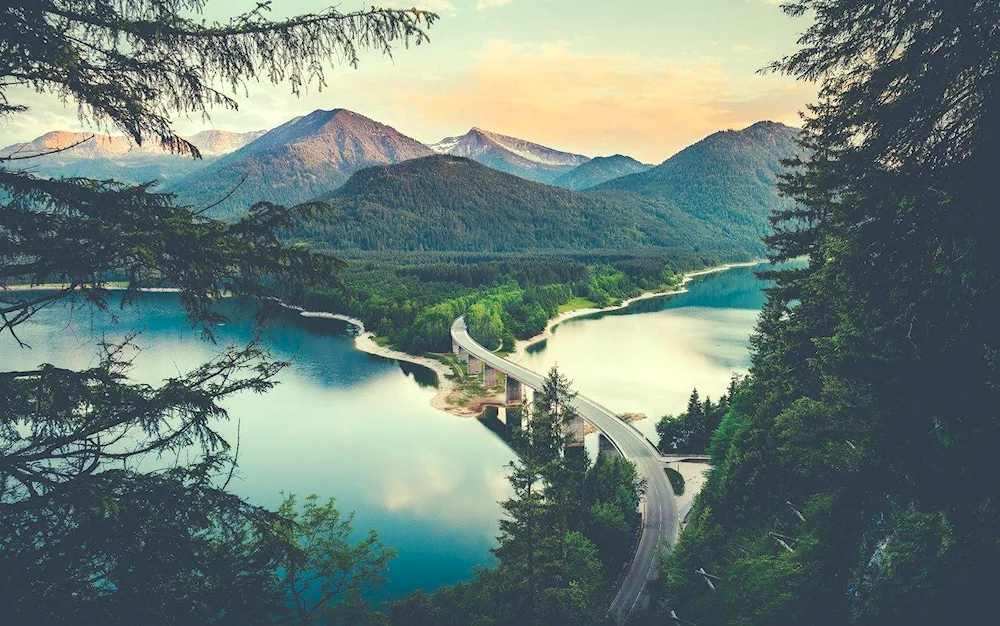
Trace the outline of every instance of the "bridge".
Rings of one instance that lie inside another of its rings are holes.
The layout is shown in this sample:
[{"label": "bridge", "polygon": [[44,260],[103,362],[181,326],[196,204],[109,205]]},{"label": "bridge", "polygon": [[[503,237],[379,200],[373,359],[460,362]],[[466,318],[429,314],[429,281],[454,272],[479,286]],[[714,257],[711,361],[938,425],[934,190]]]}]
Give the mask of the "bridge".
[{"label": "bridge", "polygon": [[[663,539],[672,544],[676,539],[678,532],[678,513],[671,486],[661,463],[661,458],[654,446],[635,428],[619,419],[614,413],[582,395],[577,395],[571,404],[583,418],[610,440],[623,456],[634,462],[639,476],[645,479],[647,485],[642,504],[642,532],[638,547],[627,573],[611,605],[610,612],[618,622],[623,622],[641,602],[646,581],[655,576],[654,563],[657,546]],[[470,374],[483,374],[485,384],[497,382],[499,372],[506,375],[506,399],[508,404],[519,404],[523,398],[523,387],[541,390],[544,376],[494,354],[475,341],[468,332],[463,316],[453,322],[451,332],[454,351],[462,361],[467,363]]]}]

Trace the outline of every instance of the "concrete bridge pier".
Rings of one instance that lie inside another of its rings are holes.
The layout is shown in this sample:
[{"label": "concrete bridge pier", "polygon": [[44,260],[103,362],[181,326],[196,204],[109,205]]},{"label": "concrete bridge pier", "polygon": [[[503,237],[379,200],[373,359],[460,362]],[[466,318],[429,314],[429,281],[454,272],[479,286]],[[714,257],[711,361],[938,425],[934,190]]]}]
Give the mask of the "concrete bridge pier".
[{"label": "concrete bridge pier", "polygon": [[458,361],[464,363],[468,363],[469,358],[469,354],[467,350],[460,346],[456,352],[458,359]]},{"label": "concrete bridge pier", "polygon": [[523,387],[521,382],[508,375],[506,378],[505,393],[506,403],[508,406],[521,405],[524,399],[524,394]]},{"label": "concrete bridge pier", "polygon": [[452,342],[452,351],[455,355],[460,354],[461,348],[456,340],[453,337]]},{"label": "concrete bridge pier", "polygon": [[599,435],[599,454],[609,457],[621,458],[618,450],[610,440],[601,432]]},{"label": "concrete bridge pier", "polygon": [[498,371],[487,364],[484,364],[484,370],[483,374],[484,378],[484,387],[487,389],[492,389],[498,385]]},{"label": "concrete bridge pier", "polygon": [[566,423],[566,429],[571,438],[567,445],[570,447],[580,447],[584,446],[585,432],[584,420],[578,413]]},{"label": "concrete bridge pier", "polygon": [[477,375],[482,373],[485,363],[479,358],[474,355],[469,354],[467,355],[468,371],[469,375]]}]

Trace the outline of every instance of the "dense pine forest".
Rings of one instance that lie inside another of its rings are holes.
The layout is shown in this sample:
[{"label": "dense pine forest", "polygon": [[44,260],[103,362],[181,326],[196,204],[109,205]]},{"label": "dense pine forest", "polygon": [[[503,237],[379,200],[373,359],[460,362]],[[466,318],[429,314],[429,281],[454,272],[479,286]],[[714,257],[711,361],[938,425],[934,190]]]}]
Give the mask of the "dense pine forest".
[{"label": "dense pine forest", "polygon": [[[998,259],[994,245],[1000,225],[988,184],[1000,154],[1000,9],[996,2],[811,0],[791,3],[785,12],[815,14],[800,51],[774,65],[772,69],[821,83],[821,100],[807,116],[803,141],[814,156],[801,172],[786,174],[782,190],[799,200],[795,209],[776,215],[769,245],[776,260],[808,255],[808,268],[779,272],[753,339],[753,368],[710,442],[713,470],[674,552],[663,562],[658,602],[642,623],[670,623],[673,615],[696,624],[905,624],[986,623],[992,619],[992,582],[1000,563],[1000,501],[991,460],[999,444],[997,348]],[[703,569],[719,578],[712,589],[695,570]]]}]

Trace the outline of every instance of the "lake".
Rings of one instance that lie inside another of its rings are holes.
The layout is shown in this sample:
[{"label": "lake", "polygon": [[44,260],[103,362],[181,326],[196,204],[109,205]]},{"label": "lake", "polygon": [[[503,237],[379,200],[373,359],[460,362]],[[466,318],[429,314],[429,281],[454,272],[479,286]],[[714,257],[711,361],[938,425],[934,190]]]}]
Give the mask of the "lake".
[{"label": "lake", "polygon": [[[504,443],[474,419],[461,419],[431,408],[434,374],[423,368],[412,367],[357,351],[347,324],[333,320],[309,320],[293,314],[267,332],[273,355],[295,361],[279,375],[280,385],[264,395],[245,395],[226,402],[232,419],[219,430],[233,443],[238,419],[240,436],[239,472],[230,489],[272,510],[280,503],[282,490],[302,495],[335,496],[342,511],[356,511],[355,524],[359,540],[370,527],[378,530],[383,541],[399,551],[391,564],[390,581],[380,599],[398,599],[416,588],[433,588],[468,578],[473,567],[490,565],[501,512],[498,502],[508,495],[504,467],[514,456]],[[122,319],[115,325],[104,315],[92,315],[63,306],[44,311],[19,329],[19,336],[33,347],[20,350],[8,335],[0,339],[0,368],[11,369],[34,367],[42,363],[83,368],[98,361],[93,339],[122,337],[126,332],[141,331],[134,376],[152,384],[203,363],[232,342],[246,343],[253,327],[237,322],[217,329],[218,346],[203,342],[186,324],[174,294],[146,294],[138,310],[116,311]]]},{"label": "lake", "polygon": [[764,266],[749,266],[695,277],[688,284],[686,293],[637,301],[624,309],[572,318],[554,327],[553,336],[529,349],[521,364],[536,371],[546,371],[555,365],[588,397],[618,413],[643,413],[649,417],[634,424],[653,441],[658,441],[654,425],[662,415],[684,412],[692,389],[697,388],[703,399],[706,394],[715,399],[725,393],[733,373],[746,374],[750,364],[748,341],[765,300],[764,285],[755,275]]},{"label": "lake", "polygon": [[[294,362],[278,376],[281,384],[265,395],[245,395],[226,402],[232,419],[219,429],[232,442],[240,431],[240,469],[230,489],[269,509],[281,502],[281,491],[336,497],[341,510],[354,511],[358,538],[372,527],[397,551],[381,601],[397,599],[417,588],[432,589],[469,578],[472,568],[490,565],[501,512],[498,502],[508,496],[504,467],[514,456],[500,438],[475,419],[461,419],[429,407],[436,389],[431,371],[356,351],[348,324],[334,320],[308,319],[290,314],[266,332],[274,356]],[[655,442],[655,417],[683,410],[692,386],[714,397],[724,393],[732,372],[745,372],[749,364],[747,341],[764,298],[753,268],[739,268],[691,280],[688,293],[636,302],[627,309],[570,320],[558,326],[553,337],[526,357],[525,365],[543,372],[556,363],[580,391],[617,412],[643,412],[652,418],[638,424]],[[209,359],[230,343],[245,343],[252,334],[251,324],[236,322],[217,328],[218,344],[205,343],[186,324],[174,294],[146,294],[137,310],[114,311],[119,320],[62,306],[46,309],[18,331],[32,349],[21,349],[7,336],[0,338],[0,368],[31,368],[43,363],[80,368],[97,362],[94,339],[114,339],[139,330],[134,377],[154,384]]]}]

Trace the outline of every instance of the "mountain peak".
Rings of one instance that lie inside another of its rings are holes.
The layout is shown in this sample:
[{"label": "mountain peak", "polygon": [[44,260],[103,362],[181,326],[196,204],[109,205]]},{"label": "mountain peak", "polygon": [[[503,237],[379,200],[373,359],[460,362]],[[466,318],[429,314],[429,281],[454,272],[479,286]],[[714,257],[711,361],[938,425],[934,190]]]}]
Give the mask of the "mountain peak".
[{"label": "mountain peak", "polygon": [[[345,182],[351,174],[365,167],[395,163],[432,154],[428,147],[388,126],[349,110],[339,108],[330,110],[318,109],[306,115],[295,118],[266,133],[253,142],[217,161],[207,168],[177,183],[173,188],[183,199],[196,203],[210,203],[231,194],[217,209],[216,213],[237,212],[261,200],[294,205],[329,193]],[[247,182],[241,186],[239,182],[245,178]]]},{"label": "mountain peak", "polygon": [[551,183],[555,178],[589,160],[586,156],[564,152],[518,138],[500,134],[477,127],[473,127],[464,135],[446,138],[430,147],[434,152],[469,158],[495,169],[538,182]]},{"label": "mountain peak", "polygon": [[[744,129],[717,132],[682,150],[653,169],[607,181],[594,189],[604,191],[624,191],[651,198],[667,199],[689,214],[727,232],[736,233],[746,240],[759,242],[759,238],[771,232],[768,219],[773,210],[788,208],[793,201],[778,196],[776,181],[783,169],[782,160],[804,155],[796,141],[797,129],[773,122],[759,122]],[[758,243],[758,252],[763,254],[764,248]]]},{"label": "mountain peak", "polygon": [[581,190],[591,188],[613,179],[628,175],[645,171],[653,167],[624,155],[616,154],[608,157],[596,157],[561,175],[553,181],[554,185],[573,190]]}]

